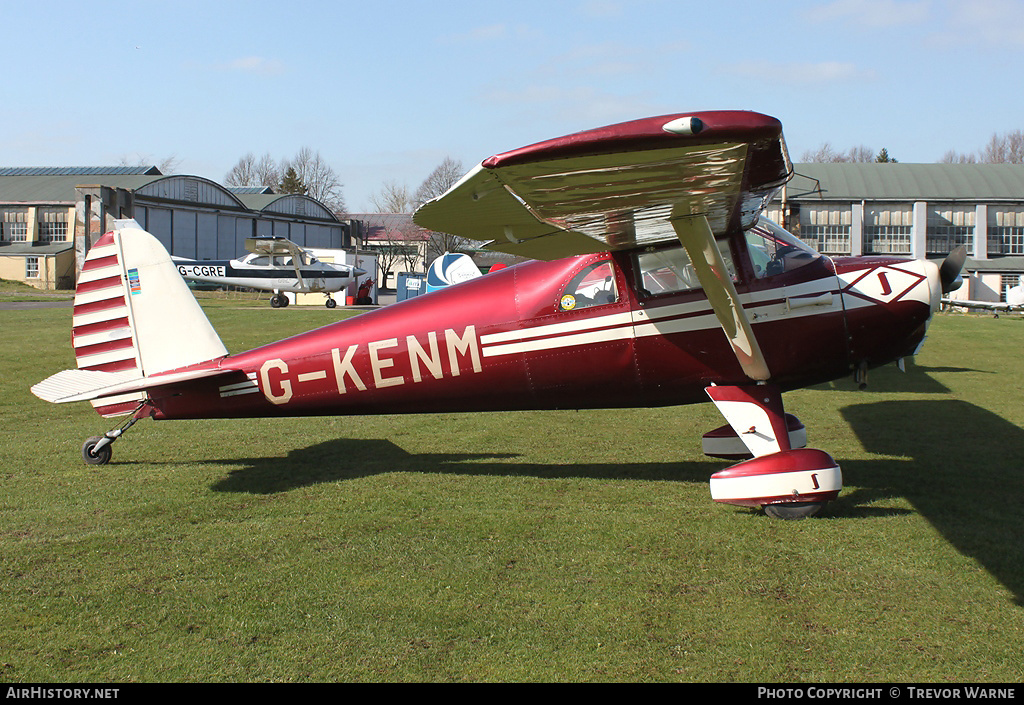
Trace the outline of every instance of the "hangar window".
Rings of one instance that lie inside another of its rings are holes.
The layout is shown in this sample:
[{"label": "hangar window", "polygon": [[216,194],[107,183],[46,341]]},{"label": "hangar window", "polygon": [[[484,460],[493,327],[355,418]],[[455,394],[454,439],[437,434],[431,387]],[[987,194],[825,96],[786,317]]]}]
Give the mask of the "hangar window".
[{"label": "hangar window", "polygon": [[961,245],[965,246],[968,252],[973,251],[976,213],[976,208],[972,205],[937,205],[929,208],[927,219],[926,246],[926,254],[943,255],[947,254]]},{"label": "hangar window", "polygon": [[614,302],[618,300],[614,272],[611,261],[605,260],[583,268],[580,272],[576,274],[563,291],[558,304],[559,310],[564,311],[576,310]]},{"label": "hangar window", "polygon": [[68,210],[56,208],[38,208],[37,213],[37,228],[39,239],[45,242],[66,242],[68,238]]},{"label": "hangar window", "polygon": [[993,206],[988,208],[988,253],[990,257],[1002,255],[1024,255],[1024,208],[1017,207]]},{"label": "hangar window", "polygon": [[3,211],[2,233],[0,233],[0,239],[11,242],[26,242],[28,238],[28,226],[27,209],[21,208],[10,208]]}]

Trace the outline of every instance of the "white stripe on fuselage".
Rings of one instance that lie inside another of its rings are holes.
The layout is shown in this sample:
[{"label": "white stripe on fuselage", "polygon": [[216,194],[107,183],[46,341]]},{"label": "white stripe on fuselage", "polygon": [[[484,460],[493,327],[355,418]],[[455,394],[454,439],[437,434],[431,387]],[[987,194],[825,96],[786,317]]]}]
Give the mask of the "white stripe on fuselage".
[{"label": "white stripe on fuselage", "polygon": [[[568,321],[485,335],[481,336],[482,356],[490,357],[653,336],[712,329],[718,327],[719,323],[706,299],[692,302],[651,307],[590,318]],[[809,298],[829,293],[838,294],[835,278],[825,278],[790,287],[773,289],[741,295],[740,299],[754,325],[784,316],[789,319],[832,313],[842,310],[839,295],[833,296],[829,304],[787,310],[786,299]]]}]

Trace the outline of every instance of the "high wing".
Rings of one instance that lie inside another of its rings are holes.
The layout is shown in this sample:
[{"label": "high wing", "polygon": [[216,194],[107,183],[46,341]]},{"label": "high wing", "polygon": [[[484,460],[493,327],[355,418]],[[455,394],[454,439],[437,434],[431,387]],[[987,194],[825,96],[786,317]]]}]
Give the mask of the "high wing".
[{"label": "high wing", "polygon": [[282,237],[254,237],[245,239],[245,246],[247,250],[255,254],[270,255],[290,255],[295,259],[301,260],[305,254],[305,250],[292,241]]},{"label": "high wing", "polygon": [[306,285],[301,272],[301,267],[304,261],[305,250],[290,240],[280,237],[257,237],[245,239],[245,246],[248,251],[256,254],[273,256],[291,255],[291,265],[300,287],[305,289]]},{"label": "high wing", "polygon": [[942,298],[941,302],[946,305],[970,309],[975,309],[999,312],[1008,312],[1024,310],[1024,304],[1016,304],[996,302],[991,302],[977,301],[962,299]]},{"label": "high wing", "polygon": [[415,214],[415,222],[424,228],[477,240],[489,240],[489,249],[548,261],[575,254],[625,249],[677,238],[672,220],[684,216],[704,215],[715,237],[750,226],[776,190],[793,175],[779,120],[755,112],[717,111],[647,118],[565,136],[491,157],[481,163],[443,195],[423,205]]},{"label": "high wing", "polygon": [[486,159],[443,195],[423,205],[413,218],[420,227],[478,240],[491,239],[486,248],[536,259],[551,260],[577,254],[629,249],[679,239],[689,255],[701,284],[745,374],[761,382],[771,375],[736,290],[726,272],[716,240],[740,234],[754,223],[774,193],[793,175],[779,120],[753,112],[719,111],[654,117],[609,126],[543,142]]}]

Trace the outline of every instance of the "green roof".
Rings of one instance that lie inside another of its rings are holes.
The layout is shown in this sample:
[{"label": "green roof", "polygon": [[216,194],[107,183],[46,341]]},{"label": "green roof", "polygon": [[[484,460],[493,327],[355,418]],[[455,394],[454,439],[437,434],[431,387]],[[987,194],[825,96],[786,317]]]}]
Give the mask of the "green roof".
[{"label": "green roof", "polygon": [[22,202],[37,203],[61,203],[74,204],[76,200],[75,186],[97,184],[134,190],[156,180],[167,177],[156,175],[113,174],[79,174],[73,175],[59,174],[57,175],[0,175],[0,203]]},{"label": "green roof", "polygon": [[853,163],[794,163],[795,176],[787,185],[787,199],[801,201],[858,201],[862,200],[883,201],[959,201],[982,202],[1007,201],[1024,202],[1024,165],[1010,164],[955,164]]}]

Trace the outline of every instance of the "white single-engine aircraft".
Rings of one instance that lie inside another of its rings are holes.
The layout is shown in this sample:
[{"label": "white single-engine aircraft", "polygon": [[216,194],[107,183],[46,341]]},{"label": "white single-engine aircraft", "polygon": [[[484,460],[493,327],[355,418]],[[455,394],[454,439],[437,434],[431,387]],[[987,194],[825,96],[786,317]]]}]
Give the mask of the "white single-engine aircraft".
[{"label": "white single-engine aircraft", "polygon": [[238,259],[202,261],[174,257],[174,263],[185,280],[274,291],[269,304],[275,308],[288,306],[288,299],[283,292],[303,293],[320,292],[326,294],[326,308],[333,308],[337,305],[331,294],[346,288],[366,271],[348,265],[321,262],[293,241],[279,237],[246,238],[245,246],[250,253]]},{"label": "white single-engine aircraft", "polygon": [[1024,311],[1024,284],[1019,284],[1006,290],[1006,302],[994,302],[947,298],[942,298],[942,303],[949,306],[992,311],[997,318],[1000,312],[1011,313],[1017,311]]}]

